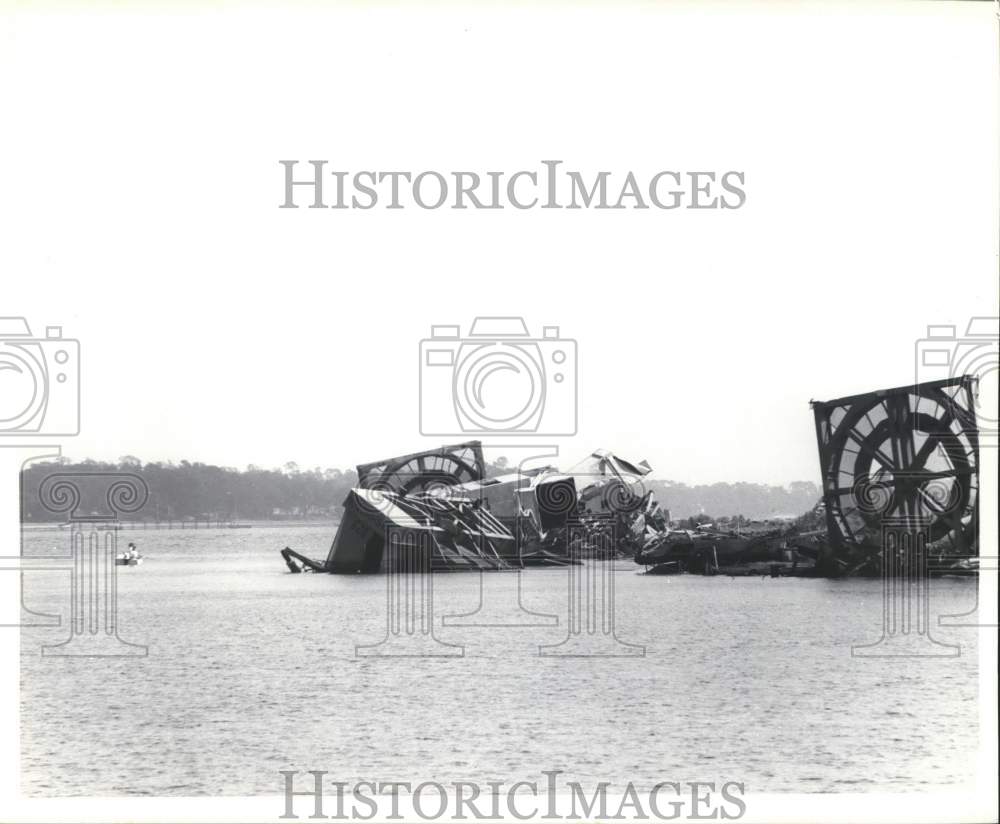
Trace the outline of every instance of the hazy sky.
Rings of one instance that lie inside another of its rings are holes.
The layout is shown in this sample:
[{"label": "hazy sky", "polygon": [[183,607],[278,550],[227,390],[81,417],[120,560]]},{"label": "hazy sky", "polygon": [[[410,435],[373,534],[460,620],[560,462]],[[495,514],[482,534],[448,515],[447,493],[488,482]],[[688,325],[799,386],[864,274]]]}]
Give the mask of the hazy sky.
[{"label": "hazy sky", "polygon": [[[690,482],[819,480],[810,401],[913,381],[915,342],[930,324],[965,324],[969,316],[996,313],[997,129],[995,10],[991,4],[910,4],[890,15],[878,5],[808,15],[788,6],[728,9],[725,21],[706,9],[607,6],[505,13],[445,5],[410,16],[403,7],[269,10],[150,10],[53,19],[16,13],[0,47],[0,100],[6,125],[0,134],[1,315],[24,315],[37,333],[56,323],[82,344],[82,432],[62,446],[73,457],[197,460],[226,465],[348,466],[442,442],[417,430],[418,345],[434,324],[469,324],[476,315],[523,315],[533,332],[552,324],[579,343],[579,435],[558,442],[567,465],[598,445],[651,462],[657,476]],[[282,159],[315,159],[341,170],[519,170],[556,158],[583,172],[743,170],[747,204],[735,211],[384,211],[282,210]]]}]

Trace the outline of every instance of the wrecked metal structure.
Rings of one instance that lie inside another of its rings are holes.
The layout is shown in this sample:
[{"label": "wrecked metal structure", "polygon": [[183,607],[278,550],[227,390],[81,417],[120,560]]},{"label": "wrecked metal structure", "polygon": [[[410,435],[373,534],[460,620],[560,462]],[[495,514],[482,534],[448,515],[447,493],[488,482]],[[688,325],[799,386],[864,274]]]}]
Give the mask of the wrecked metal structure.
[{"label": "wrecked metal structure", "polygon": [[[563,566],[587,557],[628,556],[654,574],[678,573],[811,576],[878,575],[886,552],[887,528],[920,543],[919,553],[933,574],[975,574],[978,568],[978,488],[979,444],[975,413],[976,379],[967,376],[812,403],[823,479],[823,499],[801,525],[767,525],[757,530],[671,529],[669,515],[644,486],[651,469],[647,462],[632,463],[607,450],[597,450],[563,473],[551,466],[510,472],[487,478],[481,443],[472,441],[359,465],[358,484],[344,502],[344,514],[325,561],[315,561],[287,547],[281,553],[291,571],[343,573],[520,569],[529,566]],[[825,519],[826,529],[813,528]]]},{"label": "wrecked metal structure", "polygon": [[485,465],[481,444],[478,440],[363,464],[357,467],[358,488],[388,491],[400,495],[404,495],[483,480],[485,473]]},{"label": "wrecked metal structure", "polygon": [[687,572],[696,574],[757,575],[808,577],[821,574],[822,568],[819,562],[825,550],[825,531],[799,531],[792,525],[746,534],[733,530],[719,530],[714,527],[694,530],[668,530],[662,538],[634,555],[636,563],[646,566],[649,574],[674,574]]},{"label": "wrecked metal structure", "polygon": [[[548,467],[485,478],[485,466],[480,441],[471,441],[358,466],[359,485],[345,499],[343,516],[325,562],[316,562],[287,547],[281,552],[291,572],[308,570],[336,573],[369,573],[427,568],[438,571],[514,569],[534,565],[565,565],[571,561],[550,536],[565,525],[578,502],[574,479]],[[424,558],[416,565],[398,554]]]},{"label": "wrecked metal structure", "polygon": [[930,575],[968,575],[978,571],[978,497],[979,439],[975,413],[976,380],[970,375],[812,403],[822,475],[823,498],[812,513],[825,521],[826,529],[802,531],[792,525],[750,535],[716,529],[672,531],[648,540],[634,558],[655,574],[682,572],[811,576],[880,575],[885,556],[903,571],[915,556]]},{"label": "wrecked metal structure", "polygon": [[969,375],[861,394],[813,404],[829,541],[830,574],[879,574],[886,528],[904,527],[924,542],[931,571],[958,573],[975,569],[978,557],[979,437],[975,411],[976,379]]},{"label": "wrecked metal structure", "polygon": [[665,513],[646,488],[644,479],[653,471],[646,461],[633,463],[610,451],[599,448],[566,472],[573,478],[579,490],[578,500],[573,515],[573,549],[578,556],[586,556],[591,547],[603,555],[606,547],[613,547],[616,554],[629,557],[664,535],[667,525]]}]

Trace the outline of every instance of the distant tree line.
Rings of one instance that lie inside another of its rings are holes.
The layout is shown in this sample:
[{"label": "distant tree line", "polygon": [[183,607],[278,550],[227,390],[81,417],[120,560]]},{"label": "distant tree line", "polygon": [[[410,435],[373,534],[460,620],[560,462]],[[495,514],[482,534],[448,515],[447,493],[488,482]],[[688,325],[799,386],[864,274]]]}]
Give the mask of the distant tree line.
[{"label": "distant tree line", "polygon": [[817,484],[807,481],[799,481],[783,486],[739,482],[735,483],[718,483],[692,486],[672,481],[650,480],[646,484],[660,504],[669,509],[673,519],[683,519],[707,515],[734,520],[740,516],[752,519],[764,520],[784,516],[797,516],[809,511],[813,508],[821,496],[821,490]]},{"label": "distant tree line", "polygon": [[[22,474],[23,518],[37,522],[65,520],[65,516],[44,508],[38,494],[42,481],[52,472],[130,472],[142,477],[149,489],[149,500],[141,510],[124,517],[146,521],[312,519],[338,516],[348,491],[358,483],[354,469],[321,468],[303,469],[291,462],[278,469],[266,469],[251,465],[243,470],[188,461],[144,463],[134,456],[123,456],[118,462],[78,461],[61,460],[30,465]],[[811,510],[822,493],[813,482],[795,482],[786,487],[747,483],[722,483],[690,486],[679,482],[645,479],[646,486],[675,519],[709,520],[713,517],[762,519],[801,514]],[[511,469],[506,459],[500,458],[486,467],[488,477]],[[100,509],[100,502],[83,502],[80,509]]]},{"label": "distant tree line", "polygon": [[[252,465],[243,470],[188,461],[143,463],[133,456],[125,456],[116,463],[85,460],[78,462],[64,461],[32,464],[22,474],[23,518],[27,521],[65,521],[65,516],[50,511],[40,502],[39,491],[42,481],[53,472],[129,472],[142,477],[149,489],[149,499],[142,509],[123,518],[151,521],[178,521],[201,520],[226,521],[284,519],[294,518],[315,519],[338,515],[348,491],[358,483],[356,471],[317,467],[305,471],[292,462],[279,469],[265,469]],[[100,501],[83,501],[81,509],[99,509]]]}]

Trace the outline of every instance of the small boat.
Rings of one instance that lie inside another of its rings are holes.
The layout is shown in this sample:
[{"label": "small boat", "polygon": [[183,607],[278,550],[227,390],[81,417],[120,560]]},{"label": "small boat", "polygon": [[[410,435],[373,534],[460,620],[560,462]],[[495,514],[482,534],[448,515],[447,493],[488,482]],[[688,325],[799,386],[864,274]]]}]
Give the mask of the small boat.
[{"label": "small boat", "polygon": [[143,555],[132,557],[120,553],[115,560],[116,566],[138,566],[143,562],[144,558]]}]

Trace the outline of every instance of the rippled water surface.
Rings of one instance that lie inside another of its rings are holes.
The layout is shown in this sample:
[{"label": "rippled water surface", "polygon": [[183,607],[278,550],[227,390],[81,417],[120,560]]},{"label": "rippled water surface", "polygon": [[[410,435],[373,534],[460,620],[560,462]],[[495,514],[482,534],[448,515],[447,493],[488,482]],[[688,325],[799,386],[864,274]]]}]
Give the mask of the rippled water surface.
[{"label": "rippled water surface", "polygon": [[[279,794],[279,769],[323,769],[343,780],[531,780],[550,768],[565,770],[570,780],[651,786],[663,780],[745,781],[748,791],[911,790],[961,782],[971,778],[978,733],[976,634],[971,629],[934,628],[938,642],[961,645],[960,657],[862,660],[851,656],[851,647],[880,637],[882,599],[880,582],[640,575],[629,561],[615,566],[617,633],[621,641],[645,646],[645,655],[613,658],[538,656],[539,645],[557,644],[567,636],[567,571],[553,569],[514,574],[441,574],[433,577],[438,651],[465,651],[461,657],[367,658],[355,656],[355,644],[374,644],[386,635],[387,577],[289,575],[276,551],[286,544],[323,558],[334,530],[327,526],[120,533],[120,545],[136,539],[149,562],[119,574],[120,634],[124,640],[149,645],[142,658],[42,658],[40,648],[68,638],[69,572],[41,571],[24,576],[28,607],[63,615],[63,626],[22,630],[22,784],[26,795]],[[931,614],[964,613],[975,606],[975,581],[939,580],[932,585]],[[499,615],[480,623],[518,621],[521,626],[441,626],[442,616],[475,611],[483,581]],[[68,536],[59,531],[27,531],[24,553],[65,552]],[[519,578],[526,610],[514,613]]]}]

